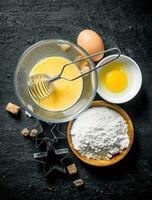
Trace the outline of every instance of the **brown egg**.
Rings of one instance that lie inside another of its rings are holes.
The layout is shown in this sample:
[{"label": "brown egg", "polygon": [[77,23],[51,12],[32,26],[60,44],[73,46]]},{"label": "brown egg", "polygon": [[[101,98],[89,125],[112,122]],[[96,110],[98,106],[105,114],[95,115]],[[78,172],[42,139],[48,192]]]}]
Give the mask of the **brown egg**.
[{"label": "brown egg", "polygon": [[[101,37],[95,32],[91,30],[88,29],[84,30],[78,35],[77,42],[78,45],[87,51],[88,54],[92,54],[102,51],[104,51],[104,46],[103,42],[101,38]],[[94,61],[98,61],[102,59],[104,55],[102,54],[94,57],[93,58]]]}]

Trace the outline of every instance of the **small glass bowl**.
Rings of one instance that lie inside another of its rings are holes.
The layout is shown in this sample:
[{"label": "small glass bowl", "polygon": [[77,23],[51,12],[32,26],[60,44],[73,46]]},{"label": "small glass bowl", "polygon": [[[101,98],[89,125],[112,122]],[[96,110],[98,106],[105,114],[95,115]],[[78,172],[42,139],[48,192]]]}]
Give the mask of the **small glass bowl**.
[{"label": "small glass bowl", "polygon": [[[76,103],[71,107],[65,110],[59,111],[49,111],[45,110],[37,105],[32,99],[28,91],[28,87],[27,82],[29,74],[32,70],[33,66],[41,60],[48,57],[55,56],[64,57],[72,61],[76,60],[82,56],[87,56],[88,54],[80,47],[68,41],[60,40],[56,39],[50,40],[49,39],[38,42],[30,47],[23,53],[18,62],[14,77],[15,89],[16,94],[22,107],[34,117],[40,120],[51,123],[59,123],[66,122],[75,118],[83,111],[88,108],[95,96],[97,88],[97,72],[95,71],[83,77],[83,88],[82,93],[80,97]],[[91,58],[87,59],[87,66],[91,69],[95,67],[93,62]],[[66,51],[61,48],[62,44],[70,45],[70,48]],[[80,68],[81,62],[76,65]]]}]

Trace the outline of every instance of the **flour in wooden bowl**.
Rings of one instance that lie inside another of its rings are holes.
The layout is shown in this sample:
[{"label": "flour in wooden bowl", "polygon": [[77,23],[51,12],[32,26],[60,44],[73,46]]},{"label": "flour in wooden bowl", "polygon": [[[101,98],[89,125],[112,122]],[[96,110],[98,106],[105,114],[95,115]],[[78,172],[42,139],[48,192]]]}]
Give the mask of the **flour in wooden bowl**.
[{"label": "flour in wooden bowl", "polygon": [[117,112],[111,109],[104,107],[93,107],[82,113],[75,121],[72,127],[71,132],[71,137],[74,148],[82,155],[87,157],[88,158],[96,159],[97,160],[104,159],[108,160],[109,159],[113,156],[119,153],[120,153],[129,146],[128,126],[126,122],[122,116]]}]

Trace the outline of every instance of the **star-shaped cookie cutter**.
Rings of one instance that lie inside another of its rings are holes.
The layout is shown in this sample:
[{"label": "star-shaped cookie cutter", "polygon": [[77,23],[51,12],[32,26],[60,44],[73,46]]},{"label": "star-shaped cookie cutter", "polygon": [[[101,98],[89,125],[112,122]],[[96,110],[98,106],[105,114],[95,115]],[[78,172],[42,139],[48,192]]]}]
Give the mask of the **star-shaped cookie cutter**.
[{"label": "star-shaped cookie cutter", "polygon": [[[64,173],[66,173],[66,169],[64,164],[64,160],[67,158],[68,154],[69,153],[67,148],[57,149],[55,149],[54,145],[54,141],[52,139],[44,137],[40,144],[41,146],[44,141],[46,144],[46,151],[42,152],[34,153],[34,159],[35,159],[42,164],[43,164],[43,172],[46,177],[48,175],[55,170]],[[54,160],[52,163],[52,159],[53,157],[57,159],[59,161],[54,163]]]},{"label": "star-shaped cookie cutter", "polygon": [[[68,158],[68,152],[69,154],[68,148],[55,148],[55,144],[59,143],[61,141],[66,139],[65,135],[59,130],[59,126],[58,124],[54,124],[50,131],[53,137],[53,138],[46,137],[42,138],[40,138],[36,137],[36,149],[40,148],[41,146],[45,144],[46,146],[46,150],[42,152],[34,153],[34,159],[40,163],[44,165],[43,170],[45,176],[48,176],[51,172],[56,171],[63,172],[61,173],[66,173],[66,170],[64,162],[65,159]],[[51,157],[52,157],[56,158],[58,162],[54,163],[51,164]],[[54,132],[55,127],[58,134],[59,132],[61,136],[56,136]],[[40,141],[39,143],[37,142]]]}]

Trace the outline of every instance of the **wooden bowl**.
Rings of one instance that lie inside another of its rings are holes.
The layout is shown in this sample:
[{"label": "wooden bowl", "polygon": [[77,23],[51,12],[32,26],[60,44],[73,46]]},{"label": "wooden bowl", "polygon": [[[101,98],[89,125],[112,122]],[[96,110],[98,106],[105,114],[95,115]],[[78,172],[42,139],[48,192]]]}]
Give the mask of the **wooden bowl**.
[{"label": "wooden bowl", "polygon": [[74,122],[74,120],[69,122],[68,124],[67,133],[67,139],[69,146],[74,154],[82,161],[90,165],[95,166],[102,167],[112,165],[116,163],[126,156],[126,155],[129,151],[132,145],[134,137],[134,130],[132,122],[130,118],[126,112],[120,107],[117,105],[113,104],[103,101],[93,101],[90,107],[106,107],[112,109],[116,111],[125,119],[127,124],[128,124],[128,130],[129,140],[130,140],[128,148],[126,148],[123,152],[118,154],[114,156],[109,160],[99,160],[89,159],[86,157],[81,155],[78,151],[74,149],[74,147],[72,143],[71,136],[71,129]]}]

